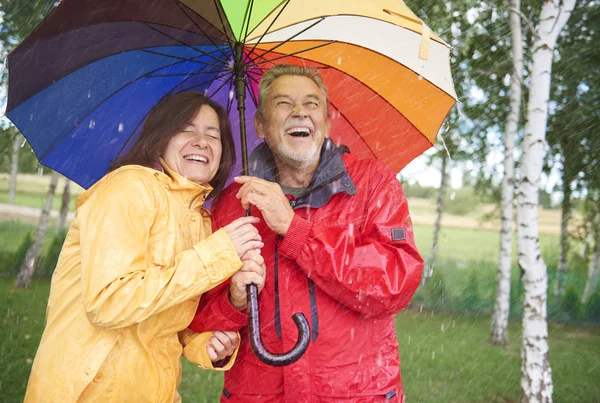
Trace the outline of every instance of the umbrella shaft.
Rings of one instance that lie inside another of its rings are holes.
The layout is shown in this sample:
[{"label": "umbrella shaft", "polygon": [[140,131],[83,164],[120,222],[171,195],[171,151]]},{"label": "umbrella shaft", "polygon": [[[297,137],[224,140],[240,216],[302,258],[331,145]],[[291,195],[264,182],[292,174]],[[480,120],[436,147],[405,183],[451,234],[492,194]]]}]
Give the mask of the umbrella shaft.
[{"label": "umbrella shaft", "polygon": [[242,153],[242,163],[243,175],[248,175],[248,162],[246,132],[245,109],[245,99],[246,95],[245,90],[245,83],[242,45],[240,42],[236,42],[234,48],[234,53],[235,61],[234,65],[235,79],[235,88],[237,103],[237,107],[239,116],[240,134]]}]

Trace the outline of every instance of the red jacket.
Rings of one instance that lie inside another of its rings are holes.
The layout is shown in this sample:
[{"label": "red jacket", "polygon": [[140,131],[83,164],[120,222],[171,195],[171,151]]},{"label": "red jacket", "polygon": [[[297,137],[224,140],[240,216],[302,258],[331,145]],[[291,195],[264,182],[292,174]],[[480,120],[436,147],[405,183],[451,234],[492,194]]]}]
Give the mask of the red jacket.
[{"label": "red jacket", "polygon": [[[414,244],[414,236],[406,199],[394,172],[376,160],[359,160],[328,142],[324,146],[319,167],[310,186],[309,194],[293,202],[296,215],[285,237],[281,237],[269,230],[263,219],[257,226],[265,244],[262,252],[267,268],[266,284],[259,298],[262,341],[266,348],[273,353],[289,351],[297,341],[297,330],[291,317],[294,313],[303,312],[308,319],[311,329],[310,345],[302,358],[287,367],[271,367],[258,360],[252,352],[246,335],[247,315],[238,311],[229,304],[227,284],[204,295],[191,328],[198,332],[210,329],[240,330],[242,338],[237,360],[232,369],[226,372],[222,401],[248,402],[269,401],[304,402],[329,401],[333,398],[345,398],[351,401],[403,401],[397,340],[393,315],[407,306],[420,282],[423,262]],[[233,184],[222,193],[213,209],[213,227],[218,228],[245,214],[239,201],[234,197],[240,185]],[[274,167],[270,151],[263,145],[253,156],[254,175],[273,181]],[[260,212],[253,207],[252,215],[261,217]]]}]

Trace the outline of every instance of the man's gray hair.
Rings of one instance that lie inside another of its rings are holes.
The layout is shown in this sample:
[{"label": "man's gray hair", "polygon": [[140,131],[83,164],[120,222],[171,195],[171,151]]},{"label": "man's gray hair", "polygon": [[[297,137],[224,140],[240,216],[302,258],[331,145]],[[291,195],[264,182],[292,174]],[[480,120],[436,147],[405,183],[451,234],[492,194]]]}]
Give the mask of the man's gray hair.
[{"label": "man's gray hair", "polygon": [[259,86],[259,91],[258,104],[256,114],[262,117],[264,110],[264,100],[274,80],[282,76],[290,75],[293,76],[303,76],[312,80],[319,88],[324,96],[327,115],[329,117],[329,110],[328,93],[327,88],[321,76],[316,68],[308,66],[303,66],[288,64],[279,64],[266,71],[261,80]]}]

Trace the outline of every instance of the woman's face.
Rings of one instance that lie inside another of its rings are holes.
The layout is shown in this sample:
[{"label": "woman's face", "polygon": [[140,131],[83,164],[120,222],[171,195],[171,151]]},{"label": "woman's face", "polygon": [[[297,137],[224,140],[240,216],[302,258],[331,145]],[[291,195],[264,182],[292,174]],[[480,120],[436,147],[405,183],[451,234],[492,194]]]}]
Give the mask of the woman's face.
[{"label": "woman's face", "polygon": [[201,184],[210,182],[216,174],[219,167],[222,151],[221,137],[219,119],[216,111],[209,106],[203,105],[198,112],[183,130],[171,138],[164,152],[162,157],[170,169],[194,182]]}]

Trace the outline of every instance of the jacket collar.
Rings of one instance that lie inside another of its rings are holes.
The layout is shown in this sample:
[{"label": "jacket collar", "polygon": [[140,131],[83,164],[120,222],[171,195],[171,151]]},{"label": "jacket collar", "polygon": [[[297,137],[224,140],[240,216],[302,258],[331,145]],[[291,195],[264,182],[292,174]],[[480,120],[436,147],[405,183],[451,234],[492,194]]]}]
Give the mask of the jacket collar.
[{"label": "jacket collar", "polygon": [[[329,137],[323,144],[321,151],[319,164],[308,187],[307,194],[298,200],[299,204],[309,204],[311,207],[316,208],[323,206],[337,193],[344,192],[351,196],[357,194],[357,189],[350,177],[347,170],[342,157],[345,153],[349,153],[349,149],[344,145],[336,145]],[[249,174],[272,182],[277,182],[277,170],[272,151],[264,141],[254,151],[250,157],[249,162]]]},{"label": "jacket collar", "polygon": [[203,184],[198,184],[188,179],[171,169],[162,158],[159,159],[160,163],[152,167],[161,173],[157,177],[167,188],[175,198],[179,200],[188,208],[195,209],[201,206],[213,189],[211,185],[207,183]]}]

